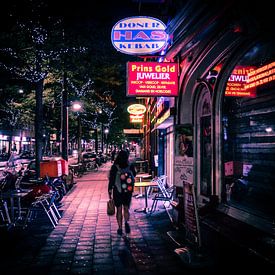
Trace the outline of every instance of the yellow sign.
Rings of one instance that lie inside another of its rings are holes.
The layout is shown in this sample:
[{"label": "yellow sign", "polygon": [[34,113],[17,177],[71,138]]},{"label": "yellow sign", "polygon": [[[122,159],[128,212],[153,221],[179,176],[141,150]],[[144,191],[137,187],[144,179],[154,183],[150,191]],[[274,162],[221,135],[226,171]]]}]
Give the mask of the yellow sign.
[{"label": "yellow sign", "polygon": [[137,115],[142,114],[146,112],[146,107],[144,105],[140,104],[134,104],[130,105],[127,109],[128,113],[135,115]]}]

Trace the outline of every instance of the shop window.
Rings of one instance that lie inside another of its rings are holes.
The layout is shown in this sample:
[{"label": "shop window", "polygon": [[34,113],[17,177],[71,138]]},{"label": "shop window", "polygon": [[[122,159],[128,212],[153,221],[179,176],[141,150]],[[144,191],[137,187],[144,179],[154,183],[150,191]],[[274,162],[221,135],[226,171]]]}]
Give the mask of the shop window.
[{"label": "shop window", "polygon": [[211,96],[210,92],[207,87],[203,85],[200,92],[200,96],[198,100],[197,119],[198,131],[197,136],[198,134],[198,152],[200,156],[198,163],[197,169],[198,169],[197,173],[198,179],[198,191],[199,195],[203,198],[209,198],[211,194],[212,190],[211,169],[212,154],[211,135]]},{"label": "shop window", "polygon": [[231,74],[228,80],[223,102],[223,114],[222,118],[223,128],[223,170],[222,199],[225,204],[271,220],[275,215],[275,183],[274,178],[275,156],[275,48],[273,43],[254,46],[238,63]]}]

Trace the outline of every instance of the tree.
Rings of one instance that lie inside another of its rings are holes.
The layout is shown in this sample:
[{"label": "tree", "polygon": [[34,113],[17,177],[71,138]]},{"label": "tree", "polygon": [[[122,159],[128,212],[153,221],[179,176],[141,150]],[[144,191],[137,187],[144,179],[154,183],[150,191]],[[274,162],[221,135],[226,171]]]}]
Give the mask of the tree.
[{"label": "tree", "polygon": [[[3,32],[1,41],[2,47],[0,51],[3,55],[0,64],[0,68],[7,70],[16,77],[23,79],[29,82],[34,86],[35,94],[35,141],[36,163],[36,168],[37,176],[40,176],[40,162],[42,158],[43,140],[43,130],[45,126],[43,116],[43,98],[44,82],[54,62],[60,62],[61,56],[68,50],[63,47],[62,27],[60,21],[42,13],[43,5],[34,6],[30,0],[30,10],[31,12],[28,17],[15,22],[14,26],[7,32]],[[3,47],[3,42],[6,45]]]},{"label": "tree", "polygon": [[[113,49],[110,39],[110,33],[111,22],[107,20],[103,25],[93,18],[87,18],[74,20],[68,17],[56,17],[53,12],[48,10],[43,2],[26,0],[15,5],[19,10],[7,12],[17,20],[8,19],[7,27],[0,35],[0,68],[8,71],[18,79],[27,81],[35,92],[32,98],[35,102],[35,128],[37,169],[39,169],[43,146],[43,132],[57,131],[60,129],[62,82],[66,81],[70,99],[81,96],[85,104],[85,111],[82,115],[84,137],[88,139],[91,128],[95,128],[103,123],[108,125],[110,133],[108,136],[110,140],[117,140],[117,136],[123,137],[123,129],[128,123],[128,119],[124,109],[125,105],[129,100],[125,95],[126,62],[133,58],[117,52]],[[70,128],[74,128],[76,123],[71,115]],[[86,85],[85,95],[78,94]],[[20,8],[24,11],[22,17]],[[108,24],[109,28],[104,25]]]}]

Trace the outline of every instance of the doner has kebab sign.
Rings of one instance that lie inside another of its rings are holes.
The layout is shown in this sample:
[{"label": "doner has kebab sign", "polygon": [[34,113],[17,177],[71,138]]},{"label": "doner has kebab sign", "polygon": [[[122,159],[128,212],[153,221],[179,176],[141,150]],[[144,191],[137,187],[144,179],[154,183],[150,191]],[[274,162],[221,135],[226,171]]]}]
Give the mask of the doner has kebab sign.
[{"label": "doner has kebab sign", "polygon": [[155,53],[161,51],[166,45],[168,36],[166,32],[165,33],[166,25],[158,19],[150,17],[138,16],[136,17],[131,17],[123,19],[116,23],[112,29],[111,38],[113,46],[119,51],[126,54],[135,55],[142,55]]}]

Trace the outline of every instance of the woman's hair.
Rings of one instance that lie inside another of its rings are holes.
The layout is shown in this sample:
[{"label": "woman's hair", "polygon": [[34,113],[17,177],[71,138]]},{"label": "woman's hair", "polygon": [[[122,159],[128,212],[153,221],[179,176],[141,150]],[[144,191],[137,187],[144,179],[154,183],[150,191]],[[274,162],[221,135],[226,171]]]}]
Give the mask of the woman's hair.
[{"label": "woman's hair", "polygon": [[124,168],[128,166],[129,162],[128,164],[128,158],[129,156],[127,151],[123,150],[121,150],[118,154],[114,162],[114,164],[119,166],[120,168]]}]

